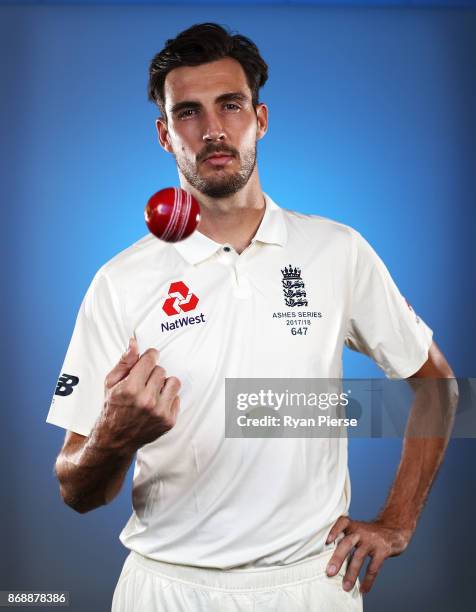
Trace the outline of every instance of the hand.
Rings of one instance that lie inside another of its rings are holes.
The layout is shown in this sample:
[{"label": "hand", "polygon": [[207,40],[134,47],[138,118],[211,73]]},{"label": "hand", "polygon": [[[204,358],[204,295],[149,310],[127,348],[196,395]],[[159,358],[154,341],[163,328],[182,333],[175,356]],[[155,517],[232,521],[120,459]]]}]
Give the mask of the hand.
[{"label": "hand", "polygon": [[366,557],[370,555],[371,559],[368,565],[365,576],[360,588],[361,593],[366,593],[370,591],[383,563],[388,557],[397,556],[405,550],[411,538],[412,532],[409,530],[388,526],[381,519],[369,522],[355,521],[346,516],[341,516],[332,527],[327,539],[327,543],[333,542],[339,534],[344,533],[344,537],[337,546],[327,566],[327,575],[332,576],[338,572],[349,553],[356,547],[346,571],[343,582],[343,588],[347,591],[353,588]]},{"label": "hand", "polygon": [[161,366],[157,365],[158,351],[152,347],[139,356],[136,339],[131,338],[128,349],[105,379],[105,403],[101,417],[102,424],[106,437],[108,446],[135,452],[140,447],[155,440],[175,426],[179,405],[178,392],[180,388],[180,381],[175,377],[166,378],[166,372]]}]

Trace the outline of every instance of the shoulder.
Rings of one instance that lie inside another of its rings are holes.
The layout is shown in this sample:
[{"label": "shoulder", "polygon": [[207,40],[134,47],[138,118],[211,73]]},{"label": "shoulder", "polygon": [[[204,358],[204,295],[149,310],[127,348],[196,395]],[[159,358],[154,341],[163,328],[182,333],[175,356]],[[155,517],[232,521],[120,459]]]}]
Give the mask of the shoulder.
[{"label": "shoulder", "polygon": [[336,249],[344,246],[351,251],[355,249],[355,245],[362,237],[360,233],[354,228],[341,222],[322,216],[314,214],[307,214],[283,208],[281,208],[284,217],[290,239],[311,241],[317,246],[321,247],[325,244],[333,245]]},{"label": "shoulder", "polygon": [[119,252],[100,267],[95,276],[94,282],[105,282],[115,287],[132,287],[135,281],[139,280],[142,275],[148,275],[159,270],[164,269],[164,262],[169,257],[173,256],[169,244],[159,240],[150,234],[147,234],[128,247]]},{"label": "shoulder", "polygon": [[348,234],[356,231],[355,229],[348,225],[330,218],[314,214],[308,214],[284,208],[281,208],[287,222],[304,227],[308,227],[312,229],[322,229],[326,231],[335,231],[333,232]]}]

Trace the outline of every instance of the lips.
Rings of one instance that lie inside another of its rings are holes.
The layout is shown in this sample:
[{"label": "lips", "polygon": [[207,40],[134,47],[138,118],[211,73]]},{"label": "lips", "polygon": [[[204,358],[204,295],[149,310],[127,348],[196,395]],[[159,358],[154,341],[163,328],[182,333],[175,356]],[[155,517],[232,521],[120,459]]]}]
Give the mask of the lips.
[{"label": "lips", "polygon": [[229,161],[233,159],[233,157],[231,154],[223,153],[218,153],[208,157],[205,161],[210,163],[212,165],[217,166],[226,164]]}]

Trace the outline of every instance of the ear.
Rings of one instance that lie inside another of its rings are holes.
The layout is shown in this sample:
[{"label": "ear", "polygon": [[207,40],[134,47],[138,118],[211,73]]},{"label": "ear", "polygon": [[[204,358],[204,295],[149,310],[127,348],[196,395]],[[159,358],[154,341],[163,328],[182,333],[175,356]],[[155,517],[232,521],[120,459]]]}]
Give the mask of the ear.
[{"label": "ear", "polygon": [[173,153],[173,149],[171,145],[170,138],[166,121],[162,118],[158,118],[156,121],[156,127],[158,136],[158,140],[162,148],[169,153]]},{"label": "ear", "polygon": [[257,122],[257,140],[261,139],[267,133],[268,127],[268,107],[264,104],[258,104],[256,108]]}]

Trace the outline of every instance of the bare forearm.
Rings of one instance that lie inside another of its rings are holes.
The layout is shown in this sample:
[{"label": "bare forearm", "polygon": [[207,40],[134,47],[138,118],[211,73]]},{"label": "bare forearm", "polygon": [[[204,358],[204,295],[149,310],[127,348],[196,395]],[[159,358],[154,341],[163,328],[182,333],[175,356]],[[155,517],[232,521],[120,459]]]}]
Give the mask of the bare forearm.
[{"label": "bare forearm", "polygon": [[416,390],[414,403],[407,426],[400,463],[397,474],[384,507],[377,518],[391,526],[413,532],[439,468],[442,463],[451,432],[458,400],[458,389],[455,379],[425,380],[411,384]]},{"label": "bare forearm", "polygon": [[443,459],[447,442],[445,438],[408,438],[404,440],[402,455],[397,474],[384,507],[377,518],[389,525],[400,528],[413,533],[433,482]]},{"label": "bare forearm", "polygon": [[82,514],[110,502],[118,493],[123,483],[125,476],[134,456],[134,451],[111,445],[105,432],[99,426],[92,431],[90,436],[83,446],[72,452],[60,455],[54,467],[59,480],[64,501],[71,507]]}]

